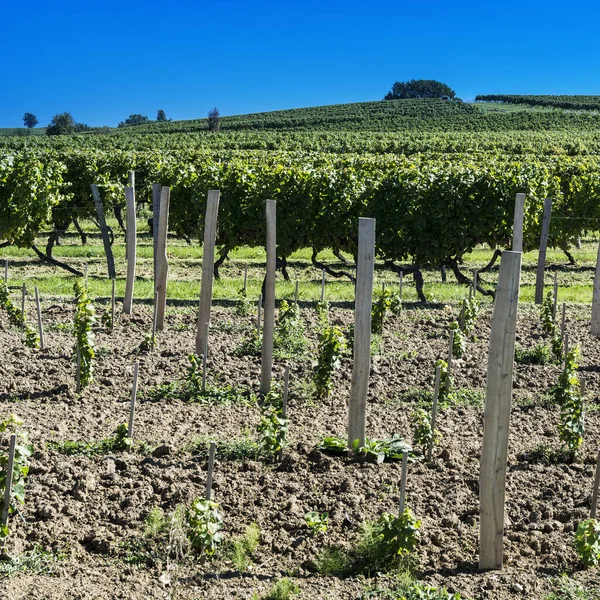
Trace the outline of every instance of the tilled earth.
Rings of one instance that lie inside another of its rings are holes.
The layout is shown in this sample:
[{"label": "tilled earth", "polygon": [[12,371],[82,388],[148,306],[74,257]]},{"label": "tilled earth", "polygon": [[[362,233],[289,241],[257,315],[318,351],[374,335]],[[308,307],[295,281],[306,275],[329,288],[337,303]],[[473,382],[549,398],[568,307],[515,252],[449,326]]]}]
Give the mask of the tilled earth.
[{"label": "tilled earth", "polygon": [[[71,359],[74,305],[64,302],[45,307],[46,350],[32,351],[23,346],[19,331],[9,326],[5,313],[0,314],[0,418],[16,413],[23,419],[35,448],[22,515],[12,517],[8,551],[14,557],[38,545],[61,556],[48,573],[22,572],[0,582],[3,599],[70,599],[247,598],[266,593],[278,579],[288,576],[300,586],[300,598],[358,599],[378,579],[323,577],[314,572],[314,559],[325,545],[353,546],[362,523],[398,509],[400,463],[388,462],[378,465],[329,456],[314,449],[327,434],[345,437],[352,360],[346,357],[335,375],[334,393],[325,402],[305,398],[302,382],[310,378],[316,342],[315,308],[302,308],[309,345],[307,359],[275,360],[274,377],[281,381],[286,363],[291,364],[290,442],[280,465],[253,460],[216,462],[213,497],[222,507],[226,541],[242,533],[251,522],[259,525],[262,539],[247,572],[238,573],[224,551],[206,562],[186,560],[168,585],[163,583],[165,566],[160,557],[136,561],[133,549],[143,547],[145,518],[155,505],[167,512],[204,494],[207,461],[189,449],[198,438],[226,441],[254,434],[261,412],[256,404],[200,405],[169,399],[154,402],[145,396],[155,385],[184,379],[195,340],[195,309],[170,307],[154,353],[135,353],[152,323],[150,307],[136,305],[132,316],[120,315],[113,333],[99,327],[96,332],[95,382],[80,395],[75,394],[75,366]],[[566,314],[570,343],[581,346],[580,371],[586,376],[589,410],[582,454],[574,464],[541,462],[533,452],[541,446],[558,451],[558,408],[543,401],[546,392],[558,377],[560,367],[516,365],[508,460],[504,570],[482,574],[477,571],[479,514],[478,485],[483,419],[482,397],[485,387],[491,307],[485,303],[463,359],[454,362],[455,387],[465,389],[467,401],[441,410],[437,426],[443,436],[431,462],[411,463],[407,482],[408,504],[422,521],[422,537],[416,553],[416,576],[423,581],[474,598],[545,598],[565,571],[585,586],[597,585],[598,574],[580,568],[572,542],[577,523],[589,515],[595,460],[599,446],[600,342],[589,334],[590,308],[571,305]],[[421,308],[412,306],[387,321],[379,353],[372,358],[367,428],[369,438],[385,438],[396,432],[412,441],[411,413],[423,391],[432,391],[435,359],[447,357],[449,323],[456,317],[457,307]],[[261,358],[231,355],[253,325],[254,316],[237,316],[232,308],[213,307],[208,373],[211,384],[258,388]],[[127,421],[134,361],[140,359],[139,396],[135,427],[138,451],[89,456],[60,454],[48,442],[99,440],[111,436],[117,426]],[[522,304],[518,325],[518,343],[529,348],[542,340],[538,309]],[[329,528],[323,536],[310,537],[303,514],[312,511],[329,511]],[[334,307],[331,312],[332,323],[349,324],[354,313]]]}]

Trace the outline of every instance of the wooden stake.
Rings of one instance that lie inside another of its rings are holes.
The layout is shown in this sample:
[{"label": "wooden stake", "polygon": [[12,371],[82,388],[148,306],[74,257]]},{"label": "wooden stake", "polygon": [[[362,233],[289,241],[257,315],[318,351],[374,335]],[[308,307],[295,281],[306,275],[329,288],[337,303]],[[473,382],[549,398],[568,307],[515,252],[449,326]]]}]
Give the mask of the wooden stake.
[{"label": "wooden stake", "polygon": [[404,450],[402,454],[402,460],[401,483],[400,497],[399,510],[399,515],[402,515],[405,509],[406,499],[406,485],[407,475],[408,455],[408,451]]},{"label": "wooden stake", "polygon": [[454,330],[450,330],[448,359],[447,363],[448,365],[447,369],[446,388],[445,392],[447,397],[450,391],[450,383],[452,370],[453,350]]},{"label": "wooden stake", "polygon": [[127,235],[126,239],[127,261],[127,272],[126,285],[123,303],[123,314],[131,314],[133,301],[136,265],[136,212],[134,187],[125,187],[126,205],[126,229]]},{"label": "wooden stake", "polygon": [[256,326],[257,332],[257,337],[260,337],[261,329],[261,318],[262,298],[262,294],[259,294],[257,312],[257,322]]},{"label": "wooden stake", "polygon": [[204,346],[202,350],[203,361],[202,382],[202,393],[205,393],[206,387],[207,367],[207,363],[209,340],[209,323],[205,323],[204,328],[204,334],[203,336]]},{"label": "wooden stake", "polygon": [[466,300],[464,299],[463,298],[460,316],[459,323],[461,331],[464,331],[465,326],[466,310]]},{"label": "wooden stake", "polygon": [[375,219],[359,218],[358,230],[358,250],[355,304],[354,335],[354,358],[350,391],[348,437],[348,447],[352,448],[356,439],[360,448],[364,446],[366,431],[366,407],[371,359],[370,349],[371,345],[371,321],[374,268]]},{"label": "wooden stake", "polygon": [[476,271],[475,269],[473,272],[473,297],[476,297],[477,293],[478,273],[477,269]]},{"label": "wooden stake", "polygon": [[563,342],[564,362],[564,367],[562,368],[566,369],[567,359],[567,355],[569,351],[569,337],[568,333],[565,333],[563,338]]},{"label": "wooden stake", "polygon": [[266,207],[266,235],[267,267],[265,289],[264,322],[262,348],[260,394],[264,396],[269,393],[271,385],[273,354],[275,297],[276,253],[276,200],[267,200]]},{"label": "wooden stake", "polygon": [[[219,190],[209,190],[208,194],[205,219],[202,267],[201,291],[200,296],[200,304],[197,322],[196,341],[196,354],[202,353],[207,345],[205,337],[207,330],[206,326],[210,323],[213,289],[215,243],[216,237],[218,211],[220,194]],[[245,276],[244,289],[246,285],[246,272]]]},{"label": "wooden stake", "polygon": [[111,332],[115,331],[114,330],[115,318],[115,313],[116,301],[115,297],[116,287],[116,280],[112,278],[112,282],[111,305]]},{"label": "wooden stake", "polygon": [[435,377],[435,382],[433,402],[432,410],[431,427],[432,436],[428,446],[427,459],[429,462],[431,461],[435,435],[435,430],[437,407],[438,402],[440,385],[441,377],[441,366],[438,365],[436,368]]},{"label": "wooden stake", "polygon": [[294,306],[297,310],[298,304],[298,299],[299,287],[299,283],[297,279],[295,282]]},{"label": "wooden stake", "polygon": [[153,202],[152,206],[153,212],[153,248],[154,270],[154,280],[156,283],[157,277],[157,267],[158,237],[160,217],[161,193],[163,187],[159,184],[155,183],[152,187],[152,198]]},{"label": "wooden stake", "polygon": [[560,336],[561,334],[561,339],[564,339],[565,334],[566,318],[566,304],[564,301],[562,304],[561,329],[560,332],[561,330]]},{"label": "wooden stake", "polygon": [[248,266],[246,265],[244,269],[244,281],[243,290],[245,296],[247,293],[247,288],[248,270]]},{"label": "wooden stake", "polygon": [[213,477],[214,464],[216,448],[216,445],[214,441],[210,441],[209,457],[207,469],[207,476],[205,496],[206,500],[211,501],[211,496]]},{"label": "wooden stake", "polygon": [[600,241],[598,247],[597,260],[594,280],[593,289],[592,309],[591,328],[591,334],[600,338]]},{"label": "wooden stake", "polygon": [[136,361],[134,367],[133,379],[133,383],[130,406],[130,410],[128,428],[128,438],[133,439],[134,422],[135,414],[135,409],[137,393],[138,384],[139,362],[140,361]]},{"label": "wooden stake", "polygon": [[8,285],[8,259],[5,259],[4,279],[5,285],[9,286]]},{"label": "wooden stake", "polygon": [[580,394],[581,398],[584,398],[586,394],[586,386],[587,382],[586,377],[582,375],[580,378]]},{"label": "wooden stake", "polygon": [[157,307],[156,329],[162,331],[164,328],[164,321],[166,305],[168,266],[167,249],[168,218],[169,214],[170,192],[170,188],[166,187],[162,187],[161,194],[160,213],[159,230],[157,252],[157,278],[155,282],[155,290],[158,294]]},{"label": "wooden stake", "polygon": [[100,194],[96,184],[91,184],[91,189],[95,205],[98,218],[98,223],[100,227],[104,248],[107,260],[108,276],[110,278],[116,278],[116,273],[115,268],[114,259],[108,233],[108,229],[106,224],[104,212]]},{"label": "wooden stake", "polygon": [[[286,419],[287,417],[287,411],[289,391],[289,382],[290,366],[286,364],[284,375],[284,388],[283,392],[282,405],[281,418]],[[277,456],[278,460],[281,461],[283,456],[283,449],[278,451]]]},{"label": "wooden stake", "polygon": [[81,390],[81,353],[79,347],[77,349],[76,378],[76,393],[80,394]]},{"label": "wooden stake", "polygon": [[502,256],[492,318],[487,375],[486,400],[484,415],[484,426],[480,478],[480,551],[479,566],[480,570],[501,569],[503,560],[504,511],[507,457],[513,375],[513,369],[521,264],[521,253],[504,251]]},{"label": "wooden stake", "polygon": [[23,328],[25,328],[25,322],[26,314],[25,316],[26,298],[26,287],[25,283],[23,283],[22,288],[22,300],[21,304],[22,308],[22,314]]},{"label": "wooden stake", "polygon": [[155,346],[155,342],[157,327],[158,300],[158,292],[156,292],[154,298],[153,318],[152,331],[152,346],[151,350],[154,350]]},{"label": "wooden stake", "polygon": [[557,274],[555,271],[554,276],[553,298],[553,310],[552,314],[554,322],[556,319],[557,305],[558,291],[558,287]]},{"label": "wooden stake", "polygon": [[400,302],[402,301],[403,283],[403,273],[401,270],[398,275],[399,275],[399,298]]},{"label": "wooden stake", "polygon": [[35,294],[36,306],[38,322],[38,327],[40,342],[40,350],[45,348],[43,327],[42,322],[41,307],[38,289],[36,285],[35,290]]},{"label": "wooden stake", "polygon": [[600,450],[597,459],[595,477],[592,494],[591,513],[590,518],[595,519],[597,511],[598,499],[600,483]]},{"label": "wooden stake", "polygon": [[551,215],[552,203],[552,199],[546,198],[544,202],[544,208],[539,252],[536,278],[535,299],[535,304],[541,304],[543,300],[545,263]]},{"label": "wooden stake", "polygon": [[523,233],[524,211],[524,206],[526,195],[523,193],[517,193],[515,201],[513,233],[513,239],[512,250],[518,252],[523,252]]},{"label": "wooden stake", "polygon": [[[5,527],[8,523],[9,512],[12,489],[16,443],[17,435],[13,433],[10,437],[9,446],[9,453],[7,462],[5,482],[4,499],[2,514],[2,527]],[[5,537],[2,543],[2,547],[4,546],[6,539]]]},{"label": "wooden stake", "polygon": [[322,269],[321,296],[321,302],[324,302],[325,292],[325,280],[326,276],[325,271],[326,270]]}]

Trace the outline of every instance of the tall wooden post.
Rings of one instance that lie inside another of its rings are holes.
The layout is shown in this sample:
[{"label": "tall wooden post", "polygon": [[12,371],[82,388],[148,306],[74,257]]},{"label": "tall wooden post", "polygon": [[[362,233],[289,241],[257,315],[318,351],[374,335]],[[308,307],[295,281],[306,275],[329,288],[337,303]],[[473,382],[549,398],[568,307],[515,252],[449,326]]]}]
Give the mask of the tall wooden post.
[{"label": "tall wooden post", "polygon": [[155,291],[158,295],[156,313],[156,329],[162,331],[164,328],[164,319],[166,307],[167,276],[168,274],[168,262],[166,249],[167,245],[168,220],[170,196],[170,187],[162,187],[161,194],[159,228],[156,260],[156,266],[157,276],[155,282]]},{"label": "tall wooden post", "polygon": [[271,384],[273,353],[275,298],[276,249],[276,200],[267,200],[266,207],[266,241],[267,263],[264,304],[264,318],[262,350],[260,394],[265,395],[270,392]]},{"label": "tall wooden post", "polygon": [[108,276],[111,279],[116,277],[114,259],[109,239],[108,230],[106,223],[103,207],[99,191],[95,184],[91,184],[91,189],[94,200],[102,237],[105,252],[107,260]]},{"label": "tall wooden post", "polygon": [[375,251],[374,247],[375,239],[375,219],[365,218],[359,218],[358,230],[358,250],[355,301],[354,344],[354,358],[350,394],[348,438],[348,444],[350,448],[357,439],[360,447],[364,446],[366,430],[366,406],[371,359],[370,353],[371,343],[371,318]]},{"label": "tall wooden post", "polygon": [[599,243],[593,290],[592,308],[591,331],[592,335],[600,337],[600,243]]},{"label": "tall wooden post", "polygon": [[521,253],[505,251],[502,255],[493,313],[489,348],[483,442],[481,459],[480,482],[480,552],[479,569],[484,570],[502,569],[505,490],[507,456],[512,388],[516,325],[518,306],[521,263]]},{"label": "tall wooden post", "polygon": [[[10,507],[10,501],[12,493],[12,484],[14,469],[14,465],[17,436],[16,434],[11,434],[9,442],[9,452],[7,461],[3,505],[1,516],[1,523],[2,527],[6,526],[8,522],[9,511]],[[2,543],[4,547],[5,538]]]},{"label": "tall wooden post", "polygon": [[123,306],[123,314],[131,314],[133,301],[136,264],[136,218],[135,195],[133,187],[125,187],[126,205],[126,224],[127,272],[126,285]]},{"label": "tall wooden post", "polygon": [[546,198],[544,202],[544,210],[543,215],[541,236],[536,279],[535,298],[535,304],[541,304],[543,300],[544,284],[544,277],[546,256],[549,232],[552,203],[552,199]]},{"label": "tall wooden post", "polygon": [[211,309],[213,288],[215,244],[218,210],[220,193],[219,190],[209,190],[208,195],[205,218],[202,267],[202,275],[199,314],[198,314],[196,338],[196,354],[203,354],[206,343],[204,338],[206,329],[205,324],[210,324]]},{"label": "tall wooden post", "polygon": [[523,252],[523,234],[524,212],[524,206],[526,195],[523,193],[517,193],[515,201],[513,235],[512,250],[516,252]]}]

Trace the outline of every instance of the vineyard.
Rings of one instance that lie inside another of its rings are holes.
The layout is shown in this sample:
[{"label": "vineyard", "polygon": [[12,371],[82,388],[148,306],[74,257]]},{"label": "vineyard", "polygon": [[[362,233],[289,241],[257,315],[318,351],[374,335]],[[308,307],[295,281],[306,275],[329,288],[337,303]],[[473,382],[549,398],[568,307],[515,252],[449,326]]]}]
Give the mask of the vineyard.
[{"label": "vineyard", "polygon": [[[600,526],[595,514],[600,438],[600,347],[590,317],[600,218],[600,121],[591,97],[544,97],[553,105],[496,95],[477,100],[519,105],[514,111],[489,111],[476,104],[437,100],[405,100],[339,105],[221,118],[221,132],[208,132],[206,120],[157,123],[63,136],[0,136],[0,251],[5,280],[0,289],[0,493],[7,499],[0,529],[0,589],[7,598],[177,598],[459,600],[524,598],[558,600],[599,599]],[[482,442],[491,386],[488,362],[501,331],[497,322],[506,298],[501,269],[518,254],[519,266],[508,392],[510,422],[500,566],[482,569]],[[357,231],[373,218],[371,289],[365,286],[365,246]],[[366,395],[365,436],[352,434],[357,388]],[[538,251],[546,253],[543,304],[535,305]],[[521,252],[513,250],[519,216],[515,195],[525,194]],[[113,260],[117,278],[107,277]]]}]

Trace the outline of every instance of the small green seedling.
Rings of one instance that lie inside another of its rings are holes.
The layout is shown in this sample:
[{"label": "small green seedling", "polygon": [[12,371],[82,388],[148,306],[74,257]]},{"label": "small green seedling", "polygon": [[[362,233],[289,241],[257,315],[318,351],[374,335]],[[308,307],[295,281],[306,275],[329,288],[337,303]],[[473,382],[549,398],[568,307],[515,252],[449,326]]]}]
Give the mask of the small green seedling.
[{"label": "small green seedling", "polygon": [[304,517],[307,526],[312,536],[319,534],[325,533],[327,530],[329,518],[328,512],[319,513],[315,511],[311,511],[306,513]]}]

